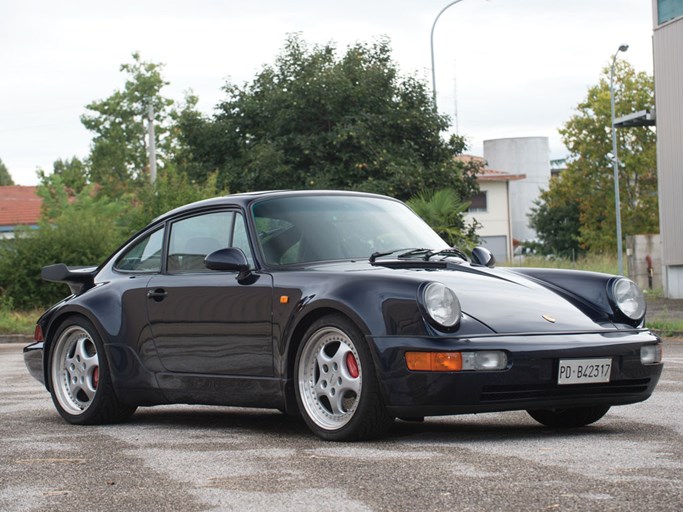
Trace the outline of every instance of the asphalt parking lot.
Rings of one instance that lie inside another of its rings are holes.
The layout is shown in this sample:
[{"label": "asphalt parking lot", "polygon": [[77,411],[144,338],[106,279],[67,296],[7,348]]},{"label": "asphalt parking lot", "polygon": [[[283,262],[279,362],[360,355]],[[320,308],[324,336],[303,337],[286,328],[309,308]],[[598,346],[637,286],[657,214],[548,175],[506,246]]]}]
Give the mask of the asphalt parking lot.
[{"label": "asphalt parking lot", "polygon": [[274,411],[173,405],[139,410],[128,424],[84,428],[68,425],[57,414],[45,389],[30,377],[24,368],[20,344],[0,344],[0,511],[144,510],[187,511],[212,510],[305,511],[492,510],[548,510],[681,511],[683,505],[683,341],[665,342],[665,370],[655,394],[645,403],[615,408],[596,425],[570,431],[552,431],[539,426],[523,412],[428,419],[423,424],[397,422],[385,439],[355,444],[324,443],[311,435],[302,423]]}]

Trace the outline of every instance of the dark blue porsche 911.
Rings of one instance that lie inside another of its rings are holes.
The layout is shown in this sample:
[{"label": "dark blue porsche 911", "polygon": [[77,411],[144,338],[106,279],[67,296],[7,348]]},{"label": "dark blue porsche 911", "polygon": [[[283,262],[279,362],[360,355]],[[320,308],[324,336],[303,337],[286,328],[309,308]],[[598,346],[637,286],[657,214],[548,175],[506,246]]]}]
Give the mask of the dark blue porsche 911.
[{"label": "dark blue porsche 911", "polygon": [[375,194],[326,191],[244,193],[181,206],[155,220],[96,268],[76,268],[58,264],[43,269],[43,279],[67,283],[73,293],[46,312],[38,321],[35,342],[24,349],[24,359],[31,374],[45,384],[61,417],[73,424],[100,424],[126,420],[139,406],[179,403],[266,407],[301,415],[310,429],[324,440],[357,440],[382,434],[395,418],[418,419],[426,416],[526,409],[533,418],[549,427],[578,427],[598,421],[612,406],[641,402],[652,394],[662,371],[661,341],[644,327],[645,304],[642,293],[630,279],[603,274],[561,270],[495,268],[489,251],[477,247],[469,257],[449,246],[403,203]]}]

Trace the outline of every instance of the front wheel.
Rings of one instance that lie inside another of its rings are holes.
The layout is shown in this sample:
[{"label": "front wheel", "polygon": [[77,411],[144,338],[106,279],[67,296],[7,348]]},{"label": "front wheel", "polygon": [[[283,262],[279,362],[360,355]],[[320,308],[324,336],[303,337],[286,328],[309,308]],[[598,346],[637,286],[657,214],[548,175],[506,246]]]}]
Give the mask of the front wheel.
[{"label": "front wheel", "polygon": [[527,411],[531,417],[543,425],[554,428],[572,428],[579,427],[591,424],[602,418],[609,410],[611,406],[594,406],[590,407],[583,407],[556,409],[531,410]]},{"label": "front wheel", "polygon": [[375,437],[383,433],[393,420],[382,403],[375,368],[368,348],[359,329],[349,320],[339,315],[331,315],[316,321],[307,331],[298,349],[295,364],[295,390],[298,406],[307,425],[315,434],[325,440],[344,441],[360,440]]},{"label": "front wheel", "polygon": [[57,330],[49,361],[49,380],[53,403],[61,416],[71,424],[100,424],[117,422],[129,418],[137,408],[122,404],[116,396],[111,379],[104,346],[93,324],[85,318],[73,317],[63,322]]}]

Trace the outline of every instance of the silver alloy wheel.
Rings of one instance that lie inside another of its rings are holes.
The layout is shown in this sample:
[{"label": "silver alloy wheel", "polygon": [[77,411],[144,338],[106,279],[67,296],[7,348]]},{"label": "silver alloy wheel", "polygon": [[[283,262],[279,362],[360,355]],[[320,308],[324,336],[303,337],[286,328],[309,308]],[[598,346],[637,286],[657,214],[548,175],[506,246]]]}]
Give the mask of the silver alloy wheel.
[{"label": "silver alloy wheel", "polygon": [[318,427],[327,430],[336,430],[347,424],[352,418],[357,408],[361,395],[363,374],[357,349],[349,336],[339,329],[332,327],[322,327],[306,340],[299,362],[298,373],[298,381],[299,391],[306,414]]},{"label": "silver alloy wheel", "polygon": [[73,415],[80,415],[91,405],[95,397],[99,381],[99,359],[96,346],[90,334],[80,326],[72,325],[64,330],[56,341],[51,366],[51,380],[55,397],[66,413]]}]

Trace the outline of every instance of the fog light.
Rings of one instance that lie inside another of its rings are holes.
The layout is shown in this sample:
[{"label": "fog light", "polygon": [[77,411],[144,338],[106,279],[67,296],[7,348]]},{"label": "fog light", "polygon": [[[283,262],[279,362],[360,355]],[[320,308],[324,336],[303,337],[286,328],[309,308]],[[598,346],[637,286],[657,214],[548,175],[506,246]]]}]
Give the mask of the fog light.
[{"label": "fog light", "polygon": [[645,365],[650,364],[656,364],[662,362],[662,348],[660,344],[655,345],[646,345],[641,347],[640,351],[640,355],[641,363]]},{"label": "fog light", "polygon": [[507,366],[507,357],[505,352],[499,351],[479,351],[475,352],[463,352],[463,370],[504,370]]}]

